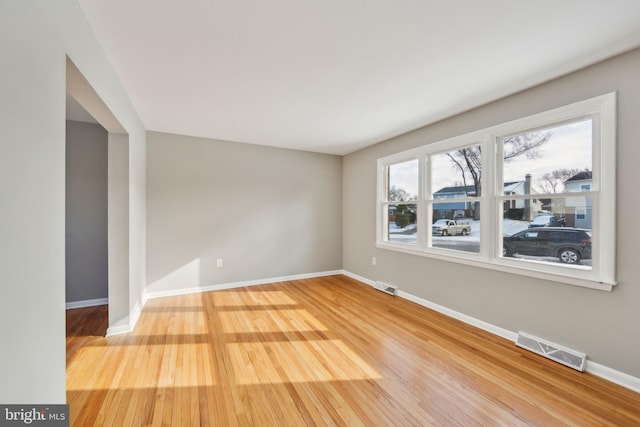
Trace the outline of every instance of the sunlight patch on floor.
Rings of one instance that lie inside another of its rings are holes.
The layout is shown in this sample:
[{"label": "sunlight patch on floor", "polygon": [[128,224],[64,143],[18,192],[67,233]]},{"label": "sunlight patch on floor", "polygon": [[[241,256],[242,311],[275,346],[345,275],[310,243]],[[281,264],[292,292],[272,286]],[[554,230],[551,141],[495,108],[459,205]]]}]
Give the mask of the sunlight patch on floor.
[{"label": "sunlight patch on floor", "polygon": [[225,333],[254,333],[259,332],[266,333],[270,332],[277,333],[285,332],[326,331],[326,327],[305,309],[298,309],[296,310],[248,310],[221,312],[219,316],[221,322]]},{"label": "sunlight patch on floor", "polygon": [[381,375],[361,358],[357,355],[341,340],[317,340],[309,341],[249,343],[230,343],[226,346],[238,384],[252,384],[342,381],[380,379]]},{"label": "sunlight patch on floor", "polygon": [[[132,345],[100,347],[86,347],[79,352],[67,369],[67,391],[73,391],[126,388],[131,389],[162,387],[194,387],[216,385],[212,369],[213,357],[210,344],[190,343],[176,344],[168,342],[163,345]],[[135,361],[124,364],[123,361]]]},{"label": "sunlight patch on floor", "polygon": [[271,306],[276,305],[294,305],[297,303],[284,292],[280,291],[248,291],[244,292],[232,291],[218,291],[212,295],[215,307],[259,306],[263,306],[267,305]]}]

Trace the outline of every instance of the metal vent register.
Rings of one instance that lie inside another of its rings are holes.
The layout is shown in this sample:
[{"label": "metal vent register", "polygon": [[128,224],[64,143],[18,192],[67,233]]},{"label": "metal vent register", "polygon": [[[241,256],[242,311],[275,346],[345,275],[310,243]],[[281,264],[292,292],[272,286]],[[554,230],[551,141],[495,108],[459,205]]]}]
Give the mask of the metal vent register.
[{"label": "metal vent register", "polygon": [[375,286],[375,288],[381,291],[391,295],[396,295],[397,291],[397,287],[378,281],[376,281]]},{"label": "metal vent register", "polygon": [[586,355],[581,353],[544,340],[540,338],[519,331],[516,341],[516,345],[522,348],[526,349],[562,364],[582,372],[584,371],[586,363]]}]

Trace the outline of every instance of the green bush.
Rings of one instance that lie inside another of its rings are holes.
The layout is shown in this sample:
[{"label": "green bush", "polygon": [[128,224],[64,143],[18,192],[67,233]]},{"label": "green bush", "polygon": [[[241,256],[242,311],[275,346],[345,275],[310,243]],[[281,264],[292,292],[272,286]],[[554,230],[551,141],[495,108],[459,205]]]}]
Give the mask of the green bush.
[{"label": "green bush", "polygon": [[410,222],[410,215],[408,214],[396,214],[395,219],[395,225],[401,228],[408,226]]},{"label": "green bush", "polygon": [[526,211],[522,208],[510,208],[506,213],[505,217],[509,219],[516,220],[521,220],[523,219],[524,211]]}]

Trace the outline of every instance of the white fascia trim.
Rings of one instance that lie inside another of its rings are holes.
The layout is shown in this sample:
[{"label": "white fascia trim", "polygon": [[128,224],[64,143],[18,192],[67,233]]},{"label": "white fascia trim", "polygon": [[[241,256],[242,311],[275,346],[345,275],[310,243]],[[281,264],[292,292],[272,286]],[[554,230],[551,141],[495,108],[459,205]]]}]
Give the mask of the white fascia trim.
[{"label": "white fascia trim", "polygon": [[[517,337],[517,333],[475,318],[435,303],[400,290],[398,290],[397,296],[416,303],[480,329],[514,342]],[[640,392],[640,378],[635,377],[600,364],[593,361],[587,360],[585,372],[589,373],[629,389],[636,392]],[[376,282],[345,270],[341,273],[355,280],[373,286]]]},{"label": "white fascia trim", "polygon": [[280,282],[306,279],[336,275],[342,274],[342,270],[329,271],[312,273],[277,277],[247,281],[233,282],[223,284],[203,286],[188,288],[163,291],[145,292],[144,296],[144,300],[152,299],[170,296],[174,296],[213,291],[231,289],[242,287],[262,285]]},{"label": "white fascia trim", "polygon": [[108,305],[108,298],[101,298],[97,299],[67,302],[65,305],[66,310],[79,308],[83,308],[104,305]]}]

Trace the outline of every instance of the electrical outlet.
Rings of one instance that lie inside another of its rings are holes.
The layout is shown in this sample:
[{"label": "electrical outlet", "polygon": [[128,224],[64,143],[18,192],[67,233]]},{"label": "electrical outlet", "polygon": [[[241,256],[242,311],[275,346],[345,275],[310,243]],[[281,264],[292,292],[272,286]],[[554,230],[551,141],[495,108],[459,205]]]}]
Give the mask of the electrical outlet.
[{"label": "electrical outlet", "polygon": [[222,267],[222,259],[217,259],[217,267]]},{"label": "electrical outlet", "polygon": [[377,263],[376,257],[372,257],[372,265],[374,265],[374,267]]}]

